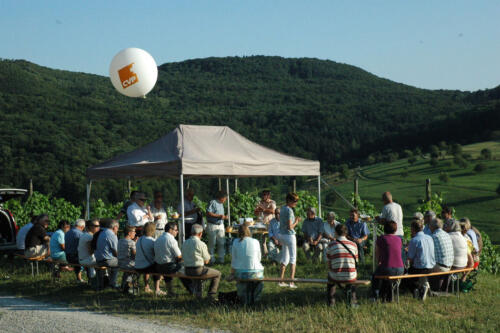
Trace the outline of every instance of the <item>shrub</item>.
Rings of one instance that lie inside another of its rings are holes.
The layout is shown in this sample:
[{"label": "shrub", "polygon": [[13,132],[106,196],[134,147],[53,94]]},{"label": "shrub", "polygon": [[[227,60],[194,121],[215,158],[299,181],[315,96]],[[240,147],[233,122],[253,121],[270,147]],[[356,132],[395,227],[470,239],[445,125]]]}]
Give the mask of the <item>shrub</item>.
[{"label": "shrub", "polygon": [[466,160],[461,156],[457,156],[453,159],[453,163],[461,168],[466,168],[468,164]]},{"label": "shrub", "polygon": [[452,155],[456,156],[461,154],[462,152],[462,146],[459,144],[458,144],[455,143],[450,146],[449,147],[449,151]]},{"label": "shrub", "polygon": [[494,274],[500,273],[500,255],[498,251],[491,242],[490,238],[485,232],[481,232],[483,243],[483,248],[480,257],[480,269],[488,272]]},{"label": "shrub", "polygon": [[431,201],[424,202],[419,206],[417,207],[417,211],[424,213],[429,210],[431,210],[438,214],[441,212],[442,206],[444,202],[443,194],[439,193],[434,193],[431,197]]},{"label": "shrub", "polygon": [[259,203],[260,199],[257,195],[247,192],[243,193],[236,191],[235,193],[231,194],[230,198],[232,221],[239,217],[249,217],[254,215],[254,210],[258,203]]},{"label": "shrub", "polygon": [[439,180],[444,183],[448,183],[450,181],[450,177],[449,176],[446,172],[442,172],[439,176]]},{"label": "shrub", "polygon": [[492,157],[492,153],[490,149],[486,148],[484,148],[483,150],[482,148],[480,155],[481,153],[481,158],[486,160],[490,160]]},{"label": "shrub", "polygon": [[480,163],[476,165],[473,170],[477,173],[479,173],[484,172],[487,168],[486,164]]}]

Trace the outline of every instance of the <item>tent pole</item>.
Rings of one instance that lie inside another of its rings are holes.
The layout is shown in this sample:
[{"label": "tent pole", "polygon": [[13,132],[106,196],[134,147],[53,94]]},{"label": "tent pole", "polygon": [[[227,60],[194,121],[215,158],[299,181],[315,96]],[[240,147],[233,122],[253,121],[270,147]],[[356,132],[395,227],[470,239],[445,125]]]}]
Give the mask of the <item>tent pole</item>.
[{"label": "tent pole", "polygon": [[85,219],[89,220],[90,218],[90,196],[92,180],[89,180],[86,186],[86,204]]},{"label": "tent pole", "polygon": [[231,225],[231,221],[230,206],[230,201],[229,184],[229,178],[226,178],[226,182],[227,200],[228,220],[228,224]]},{"label": "tent pole", "polygon": [[321,211],[321,177],[319,174],[318,179],[318,209],[319,217],[322,218]]},{"label": "tent pole", "polygon": [[184,201],[184,178],[182,173],[180,176],[180,186],[181,206],[181,211],[182,221],[179,240],[181,245],[183,244],[185,237],[185,214]]}]

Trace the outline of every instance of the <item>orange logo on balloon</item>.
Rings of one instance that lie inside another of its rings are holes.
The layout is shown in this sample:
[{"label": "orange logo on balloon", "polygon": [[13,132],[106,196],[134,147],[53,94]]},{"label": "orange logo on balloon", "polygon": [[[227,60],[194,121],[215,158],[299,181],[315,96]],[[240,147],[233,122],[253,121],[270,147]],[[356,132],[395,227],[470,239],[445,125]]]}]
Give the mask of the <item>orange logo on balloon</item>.
[{"label": "orange logo on balloon", "polygon": [[132,63],[118,70],[119,77],[123,88],[125,89],[130,86],[138,82],[139,82],[137,75],[135,72],[131,71],[131,69],[134,64],[135,63]]}]

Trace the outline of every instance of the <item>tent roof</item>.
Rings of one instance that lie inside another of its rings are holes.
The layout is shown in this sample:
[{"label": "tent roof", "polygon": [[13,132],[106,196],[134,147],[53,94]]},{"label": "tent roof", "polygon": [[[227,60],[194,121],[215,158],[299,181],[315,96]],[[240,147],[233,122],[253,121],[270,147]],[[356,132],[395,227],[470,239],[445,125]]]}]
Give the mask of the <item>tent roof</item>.
[{"label": "tent roof", "polygon": [[137,177],[177,177],[183,174],[189,177],[231,176],[235,177],[276,176],[315,176],[320,174],[320,165],[319,161],[308,160],[287,155],[262,146],[247,139],[227,126],[208,126],[180,125],[176,129],[156,141],[128,153],[123,154],[87,169],[87,177],[91,179]]}]

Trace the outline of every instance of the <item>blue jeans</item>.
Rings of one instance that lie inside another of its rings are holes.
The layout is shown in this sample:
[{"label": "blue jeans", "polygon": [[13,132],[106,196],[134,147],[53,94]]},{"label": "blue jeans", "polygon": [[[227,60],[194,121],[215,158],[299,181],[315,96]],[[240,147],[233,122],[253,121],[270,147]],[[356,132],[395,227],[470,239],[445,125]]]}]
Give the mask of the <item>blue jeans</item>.
[{"label": "blue jeans", "polygon": [[[404,267],[395,268],[378,266],[372,276],[372,296],[375,297],[385,294],[391,295],[390,290],[391,289],[387,290],[387,285],[391,282],[383,280],[377,279],[376,280],[375,276],[381,276],[385,275],[390,276],[403,275],[404,271]],[[384,287],[385,282],[385,289]]]}]

